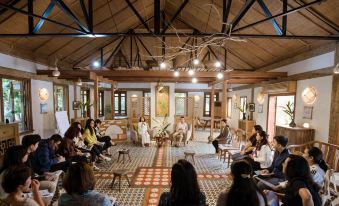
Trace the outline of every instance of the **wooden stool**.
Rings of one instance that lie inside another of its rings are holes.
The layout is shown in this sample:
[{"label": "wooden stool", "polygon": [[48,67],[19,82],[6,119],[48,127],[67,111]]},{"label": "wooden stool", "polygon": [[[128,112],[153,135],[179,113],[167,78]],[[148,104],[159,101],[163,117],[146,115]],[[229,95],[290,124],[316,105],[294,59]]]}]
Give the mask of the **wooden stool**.
[{"label": "wooden stool", "polygon": [[223,157],[224,159],[224,163],[226,160],[227,147],[221,144],[217,147],[219,147],[219,154],[218,155],[220,160],[222,160]]},{"label": "wooden stool", "polygon": [[129,149],[123,149],[118,151],[119,154],[117,162],[118,163],[120,159],[121,154],[123,158],[123,165],[125,160],[125,155],[127,155],[129,159],[130,163],[131,161],[131,159],[129,153]]},{"label": "wooden stool", "polygon": [[127,181],[129,186],[131,186],[131,185],[128,178],[127,174],[127,170],[113,170],[113,179],[111,184],[111,188],[114,189],[114,184],[117,176],[119,180],[118,181],[119,191],[120,193],[121,185],[121,177],[125,177]]},{"label": "wooden stool", "polygon": [[194,158],[195,152],[193,151],[186,151],[184,152],[186,161],[187,160],[188,156],[192,156],[191,157],[193,161],[193,164],[195,164],[195,159]]}]

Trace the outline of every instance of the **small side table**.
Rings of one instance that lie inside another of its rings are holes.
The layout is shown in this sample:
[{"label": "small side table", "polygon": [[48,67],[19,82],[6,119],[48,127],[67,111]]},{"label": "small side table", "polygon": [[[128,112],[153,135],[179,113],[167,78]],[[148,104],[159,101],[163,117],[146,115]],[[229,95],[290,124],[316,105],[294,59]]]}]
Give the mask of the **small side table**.
[{"label": "small side table", "polygon": [[127,155],[129,159],[130,163],[131,161],[131,159],[129,153],[129,149],[121,149],[123,150],[119,150],[118,153],[119,154],[117,162],[118,164],[119,162],[121,154],[123,159],[123,165],[125,161],[125,155]]},{"label": "small side table", "polygon": [[191,156],[192,160],[193,160],[193,164],[195,164],[195,158],[194,160],[195,152],[193,151],[185,151],[184,153],[186,161],[188,157]]},{"label": "small side table", "polygon": [[117,177],[118,177],[118,185],[119,191],[120,193],[121,185],[121,177],[125,177],[127,181],[129,186],[131,186],[130,182],[127,175],[127,170],[113,170],[113,179],[111,184],[111,188],[114,189],[114,184]]}]

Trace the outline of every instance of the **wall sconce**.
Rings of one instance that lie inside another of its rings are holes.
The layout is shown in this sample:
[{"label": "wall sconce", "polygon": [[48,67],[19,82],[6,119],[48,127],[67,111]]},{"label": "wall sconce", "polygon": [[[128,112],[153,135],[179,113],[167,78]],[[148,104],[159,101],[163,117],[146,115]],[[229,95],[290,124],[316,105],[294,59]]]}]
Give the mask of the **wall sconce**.
[{"label": "wall sconce", "polygon": [[310,128],[310,124],[308,123],[304,123],[303,126],[305,128]]},{"label": "wall sconce", "polygon": [[262,89],[258,94],[257,96],[257,100],[259,104],[263,104],[265,99],[265,95]]},{"label": "wall sconce", "polygon": [[317,93],[316,89],[312,86],[307,86],[309,87],[306,87],[303,91],[301,95],[303,102],[307,104],[312,104],[316,101]]},{"label": "wall sconce", "polygon": [[136,98],[139,97],[135,94],[131,95],[132,98]]},{"label": "wall sconce", "polygon": [[39,99],[43,102],[44,102],[48,99],[49,95],[48,90],[45,88],[41,88],[40,90],[39,88],[38,96],[39,94]]}]

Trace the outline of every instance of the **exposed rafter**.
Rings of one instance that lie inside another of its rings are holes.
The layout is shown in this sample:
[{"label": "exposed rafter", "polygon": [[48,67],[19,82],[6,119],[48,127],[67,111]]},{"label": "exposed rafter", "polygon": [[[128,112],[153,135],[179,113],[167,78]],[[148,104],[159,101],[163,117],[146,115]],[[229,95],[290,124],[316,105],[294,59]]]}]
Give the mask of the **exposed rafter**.
[{"label": "exposed rafter", "polygon": [[228,17],[229,15],[232,2],[232,0],[223,0],[223,19],[221,33],[225,33],[226,31],[226,26],[228,19]]},{"label": "exposed rafter", "polygon": [[147,24],[136,9],[135,8],[132,3],[128,0],[125,0],[125,1],[132,10],[134,14],[138,17],[139,20],[150,33],[153,33],[150,29]]},{"label": "exposed rafter", "polygon": [[175,13],[173,17],[171,19],[169,23],[165,25],[165,27],[163,29],[162,34],[164,34],[174,21],[185,7],[189,1],[190,0],[184,0],[184,1]]}]

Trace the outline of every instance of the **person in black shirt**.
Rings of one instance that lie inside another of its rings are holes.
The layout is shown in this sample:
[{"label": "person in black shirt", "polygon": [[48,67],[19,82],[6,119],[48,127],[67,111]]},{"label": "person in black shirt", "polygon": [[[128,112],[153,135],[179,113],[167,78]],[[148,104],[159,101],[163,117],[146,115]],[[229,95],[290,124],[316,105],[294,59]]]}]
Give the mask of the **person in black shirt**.
[{"label": "person in black shirt", "polygon": [[[273,148],[275,149],[275,153],[273,159],[273,161],[270,167],[261,171],[261,178],[265,178],[265,180],[272,184],[276,185],[285,180],[283,172],[283,163],[288,156],[290,155],[290,151],[287,148],[288,138],[283,136],[275,136],[273,139]],[[258,185],[258,187],[263,190],[267,188],[267,186],[261,182],[259,180]]]}]

